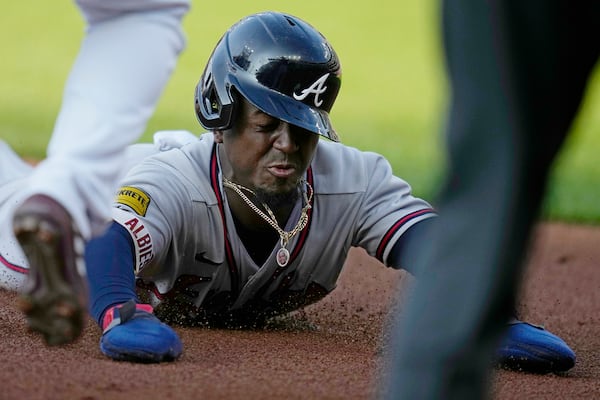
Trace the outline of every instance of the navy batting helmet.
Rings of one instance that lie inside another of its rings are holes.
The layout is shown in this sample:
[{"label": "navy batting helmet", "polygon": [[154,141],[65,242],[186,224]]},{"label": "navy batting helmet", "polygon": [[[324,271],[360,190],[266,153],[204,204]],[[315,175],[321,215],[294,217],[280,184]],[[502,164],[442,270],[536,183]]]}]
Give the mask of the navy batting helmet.
[{"label": "navy batting helmet", "polygon": [[236,100],[232,92],[233,87],[251,103],[265,113],[291,124],[321,135],[335,141],[339,140],[328,116],[341,86],[341,68],[337,55],[323,35],[305,21],[293,16],[276,12],[265,12],[248,16],[231,27],[223,36],[214,49],[196,89],[195,98],[196,111],[200,124],[207,130],[230,129],[236,108]]}]

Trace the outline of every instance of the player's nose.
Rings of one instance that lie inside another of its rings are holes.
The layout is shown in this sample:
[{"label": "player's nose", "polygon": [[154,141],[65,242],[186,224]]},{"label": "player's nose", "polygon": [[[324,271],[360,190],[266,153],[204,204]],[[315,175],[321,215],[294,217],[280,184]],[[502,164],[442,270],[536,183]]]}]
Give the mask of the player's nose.
[{"label": "player's nose", "polygon": [[301,139],[298,133],[293,128],[290,124],[283,122],[279,124],[276,134],[275,140],[272,146],[281,151],[286,153],[290,153],[294,152],[298,150],[301,143]]}]

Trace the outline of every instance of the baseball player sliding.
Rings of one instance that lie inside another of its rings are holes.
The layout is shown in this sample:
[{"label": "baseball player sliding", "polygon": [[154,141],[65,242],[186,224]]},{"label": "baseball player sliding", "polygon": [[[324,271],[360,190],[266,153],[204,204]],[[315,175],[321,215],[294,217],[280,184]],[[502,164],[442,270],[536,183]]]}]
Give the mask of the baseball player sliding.
[{"label": "baseball player sliding", "polygon": [[[328,116],[340,89],[341,65],[333,48],[317,30],[299,18],[271,11],[248,16],[229,29],[215,47],[196,89],[196,112],[201,125],[209,132],[146,157],[128,171],[116,196],[114,221],[105,234],[89,242],[86,253],[91,313],[103,331],[99,349],[111,359],[141,362],[174,361],[182,352],[181,342],[169,324],[251,327],[261,326],[271,318],[318,301],[333,290],[351,247],[360,247],[389,267],[411,269],[409,242],[423,240],[436,215],[429,203],[411,195],[411,187],[395,175],[384,157],[340,144]],[[556,370],[570,369],[576,356],[559,337],[519,320],[507,325],[507,336],[495,360],[507,366],[524,367],[535,364]],[[18,260],[5,263],[5,275],[19,280]]]}]

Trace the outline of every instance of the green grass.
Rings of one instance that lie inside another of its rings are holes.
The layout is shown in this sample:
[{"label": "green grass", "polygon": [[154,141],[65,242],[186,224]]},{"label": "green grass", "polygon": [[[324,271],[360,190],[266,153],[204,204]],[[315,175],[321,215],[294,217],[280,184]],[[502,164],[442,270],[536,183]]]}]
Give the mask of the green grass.
[{"label": "green grass", "polygon": [[589,82],[587,94],[579,114],[572,127],[572,131],[555,163],[548,188],[544,212],[545,217],[549,219],[587,223],[600,224],[600,160],[598,156],[600,149],[600,115],[598,111],[600,104],[600,74],[598,70]]},{"label": "green grass", "polygon": [[[152,132],[162,129],[184,129],[201,132],[193,111],[193,90],[214,45],[225,29],[244,16],[257,11],[274,10],[290,12],[311,22],[330,40],[342,61],[343,73],[342,89],[331,115],[333,121],[344,142],[363,149],[379,152],[388,158],[397,174],[410,182],[416,194],[431,200],[436,192],[442,171],[443,151],[440,132],[446,96],[444,72],[440,51],[437,2],[375,0],[368,3],[341,6],[339,2],[308,0],[301,1],[261,0],[233,3],[196,0],[184,23],[188,44],[141,141],[150,140]],[[4,60],[0,65],[0,75],[4,77],[0,90],[0,136],[25,157],[43,158],[60,102],[63,85],[83,35],[84,25],[72,1],[21,0],[7,3],[0,19],[0,35]],[[600,207],[597,203],[600,172],[595,153],[600,148],[599,117],[592,114],[600,102],[598,83],[596,79],[582,113],[552,175],[544,211],[546,218],[593,223],[600,222]]]}]

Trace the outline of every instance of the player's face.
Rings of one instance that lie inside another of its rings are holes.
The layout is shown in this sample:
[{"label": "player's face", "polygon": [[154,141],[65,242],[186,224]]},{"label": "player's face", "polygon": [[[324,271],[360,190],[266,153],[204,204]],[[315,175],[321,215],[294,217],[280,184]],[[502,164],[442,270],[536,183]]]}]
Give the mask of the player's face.
[{"label": "player's face", "polygon": [[318,135],[289,124],[268,115],[244,100],[235,125],[231,130],[215,132],[215,139],[222,144],[221,161],[224,175],[232,181],[247,187],[251,189],[274,195],[286,193],[296,190],[299,180],[304,174],[310,163],[315,152],[318,141]]}]

